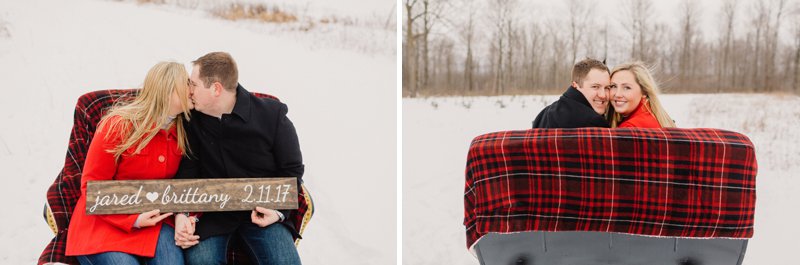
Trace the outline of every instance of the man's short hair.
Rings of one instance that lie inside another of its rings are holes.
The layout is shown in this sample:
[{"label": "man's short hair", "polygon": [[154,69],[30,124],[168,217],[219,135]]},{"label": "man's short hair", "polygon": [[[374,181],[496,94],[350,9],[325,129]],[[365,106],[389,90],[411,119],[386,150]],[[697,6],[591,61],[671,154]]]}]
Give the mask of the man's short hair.
[{"label": "man's short hair", "polygon": [[200,66],[200,77],[205,84],[206,88],[210,87],[213,82],[220,82],[227,91],[235,91],[238,85],[238,71],[236,63],[231,56],[231,55],[225,52],[212,52],[203,56],[192,62],[194,66]]},{"label": "man's short hair", "polygon": [[572,81],[576,83],[581,87],[583,81],[591,70],[594,69],[602,70],[608,72],[610,72],[608,68],[604,63],[592,58],[587,58],[580,61],[574,65],[572,72]]}]

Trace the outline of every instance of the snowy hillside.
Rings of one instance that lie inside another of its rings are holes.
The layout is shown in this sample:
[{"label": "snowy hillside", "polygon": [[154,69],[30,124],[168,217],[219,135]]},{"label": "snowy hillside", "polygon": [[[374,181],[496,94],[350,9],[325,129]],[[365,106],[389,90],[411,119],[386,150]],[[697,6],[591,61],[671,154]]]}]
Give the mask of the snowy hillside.
[{"label": "snowy hillside", "polygon": [[[395,33],[349,34],[347,42],[325,33],[311,32],[305,37],[293,37],[302,33],[271,34],[252,22],[223,20],[211,17],[208,13],[169,5],[141,5],[131,2],[88,0],[59,1],[53,0],[32,0],[28,1],[0,1],[0,75],[4,84],[0,101],[0,166],[3,170],[4,181],[0,188],[0,199],[8,205],[0,223],[0,264],[32,264],[53,235],[41,217],[46,190],[62,167],[77,97],[89,91],[113,88],[128,88],[140,86],[148,69],[158,61],[171,60],[187,63],[208,52],[220,50],[230,52],[239,64],[241,84],[248,90],[275,94],[290,107],[289,115],[297,128],[306,166],[305,180],[314,197],[316,212],[298,249],[304,264],[389,264],[395,261],[395,194],[396,150],[395,96],[396,76]],[[381,4],[362,4],[348,0],[343,8],[364,11],[344,14],[352,17],[370,13],[389,14],[394,1],[383,0]],[[328,26],[334,33],[350,30],[343,25],[334,24]],[[358,42],[363,48],[348,48]],[[369,189],[353,189],[367,184]],[[364,213],[369,213],[370,221],[365,221]],[[329,45],[319,44],[328,37]]]},{"label": "snowy hillside", "polygon": [[[530,128],[531,122],[542,108],[555,100],[558,96],[506,96],[496,97],[403,99],[403,251],[405,264],[477,264],[477,260],[467,252],[463,224],[463,200],[464,170],[468,148],[472,138],[487,132]],[[800,146],[797,122],[800,118],[800,97],[783,95],[729,94],[725,95],[668,95],[661,97],[665,107],[681,128],[702,127],[720,128],[740,132],[750,137],[756,147],[759,168],[757,178],[757,196],[755,236],[749,242],[744,264],[800,264],[800,258],[796,254],[800,232],[795,227],[800,214],[800,180],[794,177],[800,168]]]}]

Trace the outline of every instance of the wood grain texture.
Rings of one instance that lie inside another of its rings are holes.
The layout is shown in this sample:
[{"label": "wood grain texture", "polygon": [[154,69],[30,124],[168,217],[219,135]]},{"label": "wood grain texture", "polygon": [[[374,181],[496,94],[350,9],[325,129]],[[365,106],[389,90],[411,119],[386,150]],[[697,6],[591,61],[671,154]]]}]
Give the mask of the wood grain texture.
[{"label": "wood grain texture", "polygon": [[298,209],[297,179],[291,178],[242,178],[220,179],[178,179],[156,180],[90,181],[87,183],[86,214],[123,214],[140,213],[156,209],[162,212],[198,212],[251,210],[258,206],[271,209]]}]

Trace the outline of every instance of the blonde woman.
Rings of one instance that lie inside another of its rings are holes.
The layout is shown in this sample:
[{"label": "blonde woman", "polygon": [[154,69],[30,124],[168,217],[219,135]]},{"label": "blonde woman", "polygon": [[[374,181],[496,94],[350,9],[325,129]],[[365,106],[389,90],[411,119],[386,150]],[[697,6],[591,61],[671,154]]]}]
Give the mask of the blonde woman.
[{"label": "blonde woman", "polygon": [[82,174],[81,195],[72,215],[67,239],[66,254],[77,258],[81,264],[170,264],[184,264],[182,251],[174,242],[174,228],[162,221],[173,213],[161,213],[157,210],[138,214],[86,215],[86,181],[105,180],[155,179],[172,178],[176,172],[182,156],[187,150],[187,142],[183,122],[189,119],[189,110],[193,108],[188,87],[188,73],[183,65],[175,62],[161,62],[152,67],[146,75],[143,87],[136,98],[129,102],[113,107],[101,121],[88,150]]},{"label": "blonde woman", "polygon": [[675,123],[670,117],[665,110],[658,99],[659,89],[650,72],[646,66],[640,62],[634,62],[616,66],[611,73],[611,87],[609,97],[613,111],[609,111],[609,118],[612,128],[617,127],[633,127],[652,128],[675,127]]}]

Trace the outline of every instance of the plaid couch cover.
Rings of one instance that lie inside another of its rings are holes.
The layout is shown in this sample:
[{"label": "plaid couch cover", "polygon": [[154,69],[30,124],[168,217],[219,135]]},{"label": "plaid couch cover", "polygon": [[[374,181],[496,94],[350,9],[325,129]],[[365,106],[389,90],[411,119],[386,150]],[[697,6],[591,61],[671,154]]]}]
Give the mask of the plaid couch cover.
[{"label": "plaid couch cover", "polygon": [[464,200],[464,223],[468,250],[486,233],[508,233],[530,231],[583,231],[616,232],[650,236],[702,238],[752,238],[756,197],[755,180],[757,168],[754,146],[747,137],[739,133],[716,129],[683,129],[673,128],[651,129],[629,128],[616,129],[598,128],[580,128],[576,129],[539,129],[495,132],[479,136],[472,141],[467,158]]},{"label": "plaid couch cover", "polygon": [[[74,113],[74,123],[71,132],[64,167],[48,190],[44,212],[44,217],[55,234],[53,238],[41,253],[38,264],[56,263],[79,264],[74,257],[65,256],[66,239],[71,215],[80,194],[81,175],[86,153],[100,119],[115,102],[132,98],[138,93],[138,89],[114,89],[90,92],[79,97]],[[313,211],[311,198],[304,187],[298,190],[299,197],[297,214],[287,217],[292,218],[298,232],[302,233],[304,224],[308,222]],[[234,240],[228,254],[229,264],[249,264],[248,257],[239,244],[241,243]],[[257,93],[252,93],[261,98],[278,99],[272,95]]]}]

